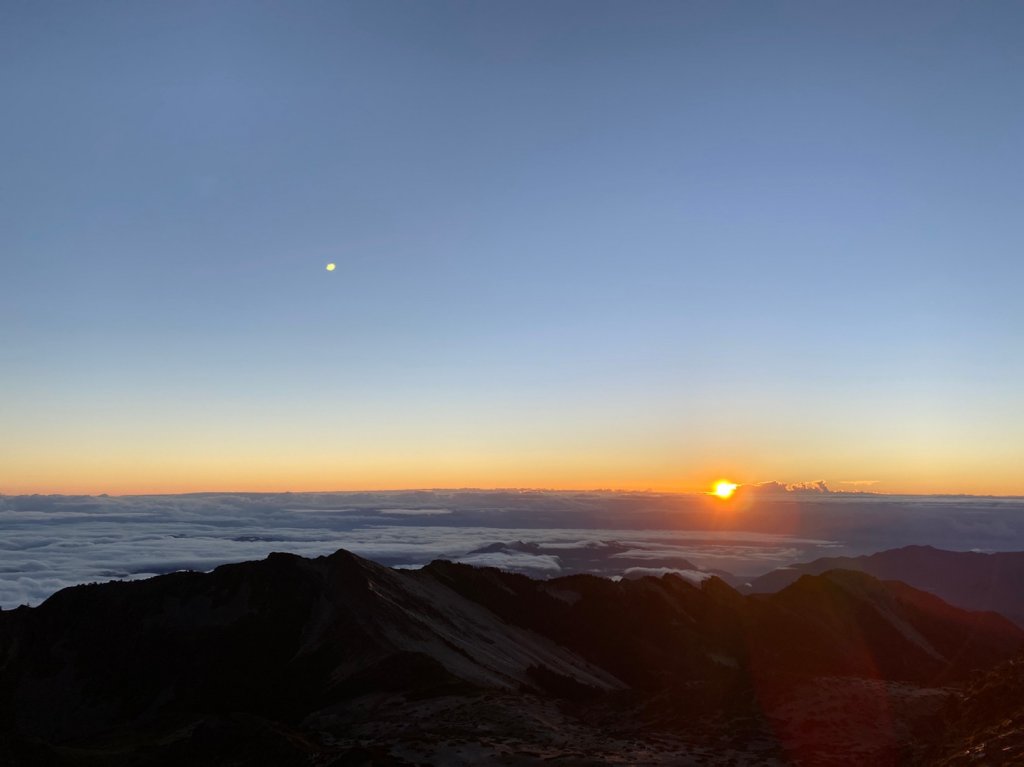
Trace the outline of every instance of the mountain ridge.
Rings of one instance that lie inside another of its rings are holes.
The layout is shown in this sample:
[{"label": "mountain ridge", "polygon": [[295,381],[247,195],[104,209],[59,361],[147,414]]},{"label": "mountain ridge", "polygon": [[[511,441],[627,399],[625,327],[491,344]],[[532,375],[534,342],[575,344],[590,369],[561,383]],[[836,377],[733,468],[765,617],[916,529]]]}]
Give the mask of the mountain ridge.
[{"label": "mountain ridge", "polygon": [[1024,628],[1024,594],[1018,586],[1024,582],[1024,552],[962,552],[915,545],[854,557],[823,557],[807,562],[776,569],[749,581],[749,585],[742,588],[743,593],[770,593],[777,592],[804,574],[819,574],[832,569],[844,569],[862,571],[880,579],[901,581],[920,590],[936,595],[952,605],[975,610],[991,610],[1002,614]]},{"label": "mountain ridge", "polygon": [[[1024,631],[1000,616],[964,611],[906,586],[843,570],[803,578],[778,594],[742,595],[716,576],[695,584],[676,574],[619,581],[582,574],[547,580],[439,560],[419,570],[393,570],[342,550],[314,560],[276,552],[263,560],[222,566],[209,573],[175,573],[145,580],[70,586],[36,607],[0,612],[0,730],[9,743],[7,762],[33,764],[15,753],[33,743],[62,764],[88,764],[115,732],[126,756],[109,764],[143,764],[138,755],[165,740],[191,759],[210,756],[204,738],[214,732],[252,764],[262,763],[238,738],[275,743],[300,761],[316,752],[330,763],[355,747],[338,745],[354,721],[370,729],[381,722],[378,706],[411,707],[423,723],[436,721],[438,701],[465,701],[467,727],[480,715],[469,701],[495,697],[493,732],[508,734],[516,719],[541,707],[583,711],[564,726],[583,728],[600,740],[595,722],[611,716],[619,728],[691,733],[697,721],[716,737],[726,736],[726,718],[740,716],[759,734],[754,740],[784,749],[788,736],[767,735],[775,699],[786,698],[792,686],[845,675],[889,684],[946,685],[1015,655],[1024,639]],[[561,728],[529,737],[556,737]],[[377,732],[381,749],[394,744]]]}]

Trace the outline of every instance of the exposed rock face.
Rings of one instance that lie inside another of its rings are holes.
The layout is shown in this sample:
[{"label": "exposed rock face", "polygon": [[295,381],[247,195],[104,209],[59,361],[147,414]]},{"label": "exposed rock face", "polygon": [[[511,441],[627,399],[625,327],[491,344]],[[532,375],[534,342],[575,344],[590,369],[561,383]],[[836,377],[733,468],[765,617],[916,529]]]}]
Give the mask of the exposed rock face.
[{"label": "exposed rock face", "polygon": [[[0,613],[0,762],[13,764],[288,763],[356,764],[364,748],[370,764],[439,759],[440,737],[428,729],[461,710],[458,726],[498,750],[445,756],[453,764],[505,755],[502,745],[522,736],[515,722],[553,706],[565,720],[533,732],[534,746],[579,750],[588,739],[613,751],[624,747],[608,730],[672,735],[649,754],[649,763],[680,763],[697,741],[720,750],[722,736],[747,733],[729,747],[737,764],[783,759],[793,735],[775,714],[793,703],[791,691],[837,677],[855,677],[871,684],[937,685],[953,682],[1014,656],[1024,632],[999,615],[966,612],[906,586],[843,570],[803,578],[777,594],[744,597],[715,577],[696,585],[676,575],[616,582],[587,575],[540,581],[491,569],[437,562],[419,571],[391,570],[342,551],[313,560],[277,553],[262,561],[223,566],[208,574],[187,573],[66,589],[39,606]],[[396,747],[409,727],[427,727],[419,746]],[[558,734],[572,732],[579,742],[562,743]],[[589,763],[604,763],[596,745]],[[624,754],[607,752],[608,764]],[[458,708],[475,700],[492,703]]]}]

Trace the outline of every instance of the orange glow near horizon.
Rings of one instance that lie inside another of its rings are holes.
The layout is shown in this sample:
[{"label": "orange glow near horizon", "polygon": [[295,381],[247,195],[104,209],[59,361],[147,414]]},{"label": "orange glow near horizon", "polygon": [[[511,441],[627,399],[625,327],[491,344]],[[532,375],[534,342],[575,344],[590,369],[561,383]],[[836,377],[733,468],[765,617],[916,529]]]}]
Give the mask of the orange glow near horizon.
[{"label": "orange glow near horizon", "polygon": [[[542,488],[570,491],[609,490],[701,495],[722,511],[736,512],[752,487],[765,481],[786,485],[824,480],[834,493],[1024,495],[1018,446],[1009,427],[997,442],[970,433],[922,434],[909,428],[887,433],[793,433],[754,424],[735,437],[732,428],[670,420],[668,425],[641,420],[632,426],[631,410],[598,411],[595,401],[563,409],[531,410],[513,397],[493,401],[483,396],[433,407],[430,391],[383,391],[373,397],[350,396],[320,399],[333,384],[309,382],[309,400],[298,398],[287,407],[276,403],[276,389],[269,383],[227,396],[217,392],[200,402],[170,400],[173,380],[154,394],[160,407],[141,392],[99,397],[87,407],[73,399],[47,410],[26,400],[5,399],[5,431],[19,436],[0,444],[0,494],[148,494],[203,492],[306,492],[394,490],[414,488]],[[739,485],[728,500],[713,492],[716,481]]]},{"label": "orange glow near horizon", "polygon": [[[581,492],[600,490],[702,495],[724,508],[744,499],[740,488],[771,481],[787,484],[824,478],[833,492],[869,492],[885,494],[958,494],[1024,496],[1017,476],[976,476],[972,466],[924,473],[845,462],[841,465],[792,469],[764,462],[755,454],[740,454],[732,460],[697,461],[687,470],[686,457],[638,455],[633,460],[590,453],[576,456],[570,453],[534,455],[448,449],[426,456],[410,451],[385,452],[375,444],[362,455],[353,450],[313,454],[266,453],[257,448],[224,444],[200,445],[190,453],[171,443],[129,453],[122,449],[81,453],[23,444],[6,456],[0,447],[0,495],[40,494],[167,494],[201,492],[331,492],[443,488],[504,489],[542,489]],[[750,480],[742,483],[730,478],[742,475]]]},{"label": "orange glow near horizon", "polygon": [[[0,495],[43,494],[135,495],[210,492],[359,492],[442,489],[506,490],[510,489],[582,492],[605,490],[616,492],[647,492],[689,495],[700,494],[722,502],[736,503],[740,484],[720,479],[710,486],[699,481],[681,481],[668,477],[625,477],[614,484],[593,476],[565,477],[546,472],[492,475],[479,471],[390,473],[362,467],[360,472],[341,472],[331,469],[283,472],[241,470],[231,467],[223,471],[199,470],[183,475],[163,475],[157,471],[119,473],[116,478],[84,472],[64,472],[60,482],[33,472],[24,472],[18,481],[0,481]],[[868,492],[887,494],[956,494],[1013,497],[1024,495],[1014,486],[971,486],[951,487],[929,483],[880,483],[867,487]],[[835,492],[850,491],[843,483],[830,483]]]}]

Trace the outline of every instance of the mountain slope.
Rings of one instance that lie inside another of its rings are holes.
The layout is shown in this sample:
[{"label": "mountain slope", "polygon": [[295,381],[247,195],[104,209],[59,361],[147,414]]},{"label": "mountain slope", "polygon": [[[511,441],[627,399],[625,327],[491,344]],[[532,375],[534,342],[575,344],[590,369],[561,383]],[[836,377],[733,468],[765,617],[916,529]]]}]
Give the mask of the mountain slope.
[{"label": "mountain slope", "polygon": [[833,569],[857,570],[884,580],[898,580],[916,588],[933,594],[954,605],[967,609],[999,612],[1024,627],[1024,591],[1019,587],[1024,581],[1024,552],[1004,552],[990,553],[945,551],[928,546],[908,546],[866,556],[824,558],[775,570],[753,580],[745,591],[751,593],[769,593],[781,590],[803,575],[818,575]]},{"label": "mountain slope", "polygon": [[832,570],[818,576],[805,576],[777,594],[753,596],[752,602],[764,606],[756,623],[759,639],[754,645],[762,666],[804,669],[805,673],[858,676],[938,685],[967,676],[971,671],[989,666],[993,657],[1008,658],[1020,647],[1021,631],[1009,621],[996,613],[969,612],[952,607],[933,596],[894,581],[882,581],[856,571]]},{"label": "mountain slope", "polygon": [[[12,764],[138,764],[165,763],[256,764],[269,753],[276,764],[330,763],[374,741],[392,757],[411,720],[423,728],[419,748],[459,710],[459,727],[480,735],[482,726],[498,755],[512,737],[559,743],[560,732],[579,731],[579,743],[605,741],[609,731],[686,733],[686,743],[745,734],[743,748],[784,748],[791,736],[777,712],[793,704],[793,688],[850,675],[883,683],[945,683],[1014,656],[1024,632],[998,615],[965,612],[906,586],[844,571],[805,577],[778,594],[743,596],[715,577],[696,584],[676,575],[616,582],[587,575],[547,580],[439,561],[419,571],[391,570],[342,551],[312,560],[284,554],[213,570],[65,589],[38,607],[0,613],[0,761]],[[665,763],[682,763],[678,744],[663,752]],[[523,731],[517,722],[535,719],[552,723]]]},{"label": "mountain slope", "polygon": [[322,705],[368,691],[481,687],[513,690],[531,683],[531,668],[551,668],[560,675],[597,689],[620,688],[622,683],[542,636],[504,623],[488,610],[461,598],[433,578],[391,570],[341,551],[312,561],[278,553],[261,562],[223,566],[209,574],[183,573],[134,582],[119,582],[65,589],[37,608],[0,613],[0,683],[6,699],[17,701],[6,724],[33,736],[61,741],[125,722],[143,722],[170,712],[243,710],[289,721]]}]

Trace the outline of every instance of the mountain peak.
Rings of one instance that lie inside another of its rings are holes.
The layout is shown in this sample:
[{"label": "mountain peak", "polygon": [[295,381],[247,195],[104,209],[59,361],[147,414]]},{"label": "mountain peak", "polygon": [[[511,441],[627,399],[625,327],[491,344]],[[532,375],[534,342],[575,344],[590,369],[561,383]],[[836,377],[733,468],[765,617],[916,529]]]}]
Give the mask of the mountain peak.
[{"label": "mountain peak", "polygon": [[[785,691],[790,680],[845,675],[910,682],[956,679],[1014,654],[1024,632],[996,616],[967,613],[901,584],[883,583],[863,573],[836,571],[805,577],[778,594],[745,597],[714,576],[696,586],[677,575],[620,582],[584,574],[547,580],[439,560],[418,571],[392,570],[342,550],[314,560],[277,552],[263,560],[222,566],[209,573],[177,573],[144,580],[68,588],[38,607],[0,613],[0,730],[35,743],[72,743],[85,750],[101,748],[108,731],[149,732],[170,740],[196,730],[195,718],[218,731],[239,716],[263,734],[288,731],[304,721],[320,730],[343,732],[352,718],[392,700],[474,700],[483,695],[519,696],[515,700],[556,701],[567,696],[630,718],[638,715],[613,692],[631,689],[625,699],[657,707],[684,689],[715,706],[731,706],[755,689]],[[317,736],[300,727],[303,743]]]}]

